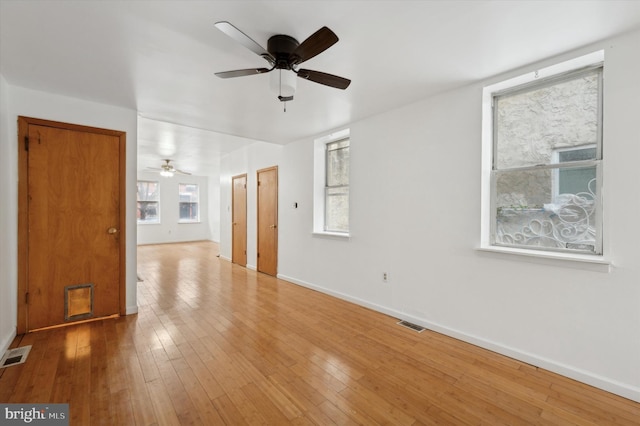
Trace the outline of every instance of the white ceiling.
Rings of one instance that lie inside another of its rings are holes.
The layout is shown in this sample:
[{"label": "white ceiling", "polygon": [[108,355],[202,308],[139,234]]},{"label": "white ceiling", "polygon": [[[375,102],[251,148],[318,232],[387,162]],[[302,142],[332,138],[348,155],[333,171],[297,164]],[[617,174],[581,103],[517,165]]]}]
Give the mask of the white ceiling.
[{"label": "white ceiling", "polygon": [[[139,168],[158,165],[162,158],[174,158],[176,167],[205,175],[224,153],[257,140],[283,144],[339,127],[396,107],[640,27],[640,1],[480,1],[327,1],[104,1],[22,1],[0,0],[0,72],[10,84],[135,109],[141,117],[139,131]],[[283,33],[302,41],[322,26],[329,26],[341,40],[323,53],[305,63],[304,67],[349,78],[353,84],[343,91],[299,79],[294,102],[287,103],[287,112],[269,89],[269,74],[219,80],[213,72],[268,66],[265,61],[215,28],[215,21],[227,20],[265,47],[269,36]]]}]

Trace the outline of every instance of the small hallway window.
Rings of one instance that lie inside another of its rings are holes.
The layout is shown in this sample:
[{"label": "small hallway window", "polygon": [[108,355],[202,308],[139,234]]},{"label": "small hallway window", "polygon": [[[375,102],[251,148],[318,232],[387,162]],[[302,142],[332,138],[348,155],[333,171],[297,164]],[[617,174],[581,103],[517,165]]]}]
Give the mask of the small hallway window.
[{"label": "small hallway window", "polygon": [[349,138],[337,141],[326,144],[326,175],[325,198],[325,231],[334,232],[349,232]]},{"label": "small hallway window", "polygon": [[350,237],[350,231],[350,153],[351,141],[349,129],[343,129],[314,140],[314,183],[313,234],[318,235],[328,235],[334,237]]}]

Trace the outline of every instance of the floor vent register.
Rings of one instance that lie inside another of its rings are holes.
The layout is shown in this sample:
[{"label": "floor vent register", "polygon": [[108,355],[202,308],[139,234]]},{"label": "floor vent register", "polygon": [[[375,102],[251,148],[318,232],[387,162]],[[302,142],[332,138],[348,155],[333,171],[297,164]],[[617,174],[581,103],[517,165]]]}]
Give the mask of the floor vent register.
[{"label": "floor vent register", "polygon": [[3,368],[24,363],[25,362],[30,351],[32,346],[28,345],[29,346],[25,346],[7,350],[3,357],[1,358],[0,363],[0,368]]},{"label": "floor vent register", "polygon": [[404,320],[402,320],[397,323],[397,324],[413,330],[419,333],[423,332],[425,329],[424,327],[414,324]]}]

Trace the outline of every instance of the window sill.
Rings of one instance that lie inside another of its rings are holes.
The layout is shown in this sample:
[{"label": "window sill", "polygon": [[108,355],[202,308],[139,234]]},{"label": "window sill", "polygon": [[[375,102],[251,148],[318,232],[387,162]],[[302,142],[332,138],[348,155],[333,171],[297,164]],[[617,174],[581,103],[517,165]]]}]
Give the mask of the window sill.
[{"label": "window sill", "polygon": [[199,224],[202,222],[200,221],[179,221],[178,224]]},{"label": "window sill", "polygon": [[520,257],[522,260],[540,264],[569,267],[598,272],[609,273],[612,265],[610,260],[597,256],[576,254],[549,252],[506,247],[490,246],[476,248],[477,251],[505,258],[509,258]]},{"label": "window sill", "polygon": [[327,238],[334,239],[340,239],[349,240],[350,238],[350,234],[348,233],[329,232],[321,231],[315,231],[311,233],[315,237]]}]

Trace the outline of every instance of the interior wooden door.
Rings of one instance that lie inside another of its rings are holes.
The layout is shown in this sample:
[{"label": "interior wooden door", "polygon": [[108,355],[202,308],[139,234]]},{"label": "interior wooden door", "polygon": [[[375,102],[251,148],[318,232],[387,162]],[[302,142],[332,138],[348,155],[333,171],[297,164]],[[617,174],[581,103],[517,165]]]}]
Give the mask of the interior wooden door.
[{"label": "interior wooden door", "polygon": [[26,331],[78,321],[124,313],[124,223],[122,195],[124,150],[124,133],[120,132],[21,118],[20,128],[25,134],[25,142],[21,174],[26,180],[19,190],[26,193],[26,205],[21,205],[19,262],[25,266],[25,276],[19,278],[23,283],[26,312],[18,312],[25,317]]},{"label": "interior wooden door", "polygon": [[257,171],[258,191],[257,203],[258,217],[257,222],[258,226],[257,239],[258,251],[257,266],[257,270],[264,273],[275,276],[277,272],[278,219],[278,168],[275,166]]},{"label": "interior wooden door", "polygon": [[247,174],[232,177],[232,262],[246,267],[247,259]]}]

